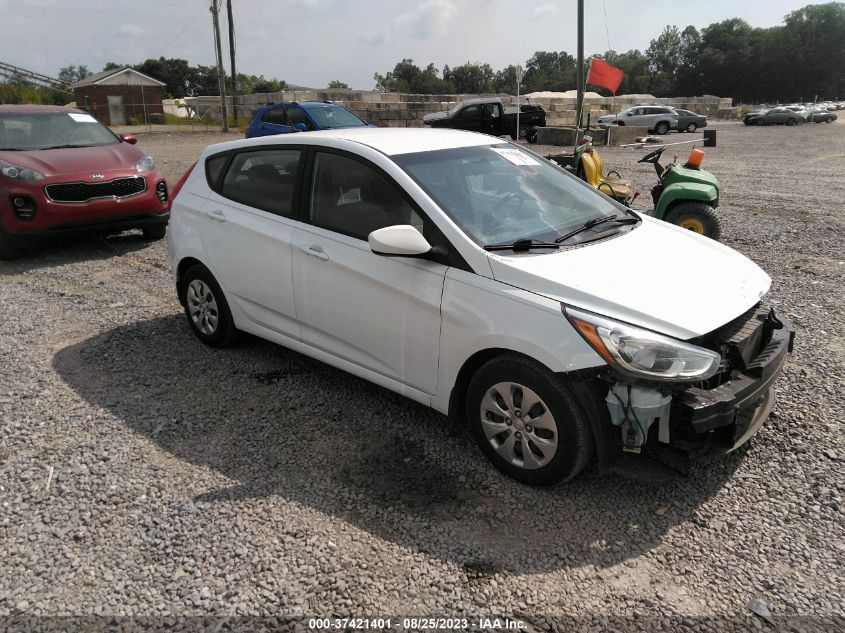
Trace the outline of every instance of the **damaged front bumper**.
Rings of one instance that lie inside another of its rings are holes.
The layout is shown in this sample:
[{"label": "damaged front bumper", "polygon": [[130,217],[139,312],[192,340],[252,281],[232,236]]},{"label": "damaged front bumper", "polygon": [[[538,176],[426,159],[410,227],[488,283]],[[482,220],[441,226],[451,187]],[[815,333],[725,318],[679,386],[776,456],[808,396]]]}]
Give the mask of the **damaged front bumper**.
[{"label": "damaged front bumper", "polygon": [[773,311],[759,304],[725,326],[699,339],[694,342],[718,352],[724,360],[720,373],[705,382],[688,385],[679,384],[633,383],[618,377],[611,383],[605,402],[622,451],[638,453],[647,448],[669,447],[677,449],[693,459],[730,452],[745,443],[757,432],[769,415],[774,405],[774,382],[780,373],[793,344],[794,330],[789,322],[776,316]]},{"label": "damaged front bumper", "polygon": [[674,393],[672,406],[670,431],[673,445],[684,450],[694,457],[730,452],[743,444],[755,434],[768,416],[774,404],[774,392],[773,385],[793,347],[794,328],[786,319],[778,318],[783,327],[773,330],[769,341],[743,370],[726,383],[710,389],[693,386]]}]

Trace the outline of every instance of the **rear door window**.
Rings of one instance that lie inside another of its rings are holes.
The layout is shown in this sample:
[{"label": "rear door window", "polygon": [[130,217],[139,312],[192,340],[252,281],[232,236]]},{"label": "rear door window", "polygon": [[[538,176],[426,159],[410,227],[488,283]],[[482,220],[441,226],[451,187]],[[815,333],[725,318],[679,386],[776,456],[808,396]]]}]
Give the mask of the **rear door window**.
[{"label": "rear door window", "polygon": [[280,107],[278,108],[272,108],[265,113],[262,120],[265,123],[280,125],[289,125],[287,112],[284,108]]},{"label": "rear door window", "polygon": [[234,156],[224,178],[220,192],[225,197],[249,206],[286,217],[294,217],[294,192],[302,152],[298,149],[285,148],[242,152]]}]

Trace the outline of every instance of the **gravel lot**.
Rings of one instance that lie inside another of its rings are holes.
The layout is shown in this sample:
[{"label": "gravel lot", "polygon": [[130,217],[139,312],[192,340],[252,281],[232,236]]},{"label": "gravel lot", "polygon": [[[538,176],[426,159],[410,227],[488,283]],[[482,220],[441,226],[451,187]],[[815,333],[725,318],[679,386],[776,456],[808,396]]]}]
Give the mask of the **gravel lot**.
[{"label": "gravel lot", "polygon": [[[528,630],[750,630],[769,627],[746,607],[755,597],[769,604],[776,631],[845,630],[845,442],[842,411],[845,406],[845,215],[845,122],[761,129],[718,123],[718,147],[709,149],[703,165],[721,179],[724,241],[758,262],[775,279],[770,298],[797,326],[796,348],[777,386],[778,402],[771,420],[745,450],[694,468],[688,477],[658,486],[589,470],[562,488],[532,489],[507,479],[489,467],[463,427],[394,394],[277,346],[250,338],[230,351],[207,349],[191,334],[176,299],[164,241],[148,244],[136,233],[51,243],[13,263],[0,263],[0,630],[136,628],[307,629],[309,616],[393,617],[394,628],[407,615],[469,618],[468,628],[480,628],[479,616],[516,616]],[[238,135],[196,133],[141,135],[138,145],[157,156],[172,186],[205,145]],[[634,178],[646,205],[655,178],[651,166],[635,164],[647,150],[604,149],[605,165]],[[666,262],[688,268],[690,285],[707,272],[693,262]],[[629,272],[660,279],[660,270],[638,270],[634,261]],[[107,616],[80,621],[55,616]]]}]

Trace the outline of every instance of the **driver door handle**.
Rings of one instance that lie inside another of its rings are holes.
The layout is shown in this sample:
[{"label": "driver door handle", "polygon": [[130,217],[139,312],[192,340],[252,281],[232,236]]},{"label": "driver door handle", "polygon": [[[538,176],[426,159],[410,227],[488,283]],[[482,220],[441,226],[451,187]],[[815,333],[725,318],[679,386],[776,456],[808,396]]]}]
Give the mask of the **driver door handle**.
[{"label": "driver door handle", "polygon": [[324,261],[329,260],[328,254],[326,254],[321,246],[314,244],[306,244],[304,245],[299,245],[298,248],[304,253],[310,256]]},{"label": "driver door handle", "polygon": [[209,217],[214,220],[220,222],[226,222],[226,217],[223,211],[219,209],[215,209],[208,213]]}]

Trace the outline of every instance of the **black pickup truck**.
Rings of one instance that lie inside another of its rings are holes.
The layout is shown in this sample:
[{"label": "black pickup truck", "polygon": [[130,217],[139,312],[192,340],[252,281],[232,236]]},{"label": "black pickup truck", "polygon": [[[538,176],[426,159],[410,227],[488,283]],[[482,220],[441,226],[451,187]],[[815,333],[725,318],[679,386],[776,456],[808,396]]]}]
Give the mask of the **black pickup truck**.
[{"label": "black pickup truck", "polygon": [[470,130],[498,136],[509,134],[514,141],[517,137],[517,114],[519,111],[519,136],[531,143],[537,142],[537,128],[546,126],[545,110],[540,106],[524,105],[517,107],[504,107],[500,98],[479,98],[463,101],[449,111],[433,113],[424,116],[423,121],[426,126]]}]

